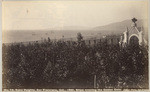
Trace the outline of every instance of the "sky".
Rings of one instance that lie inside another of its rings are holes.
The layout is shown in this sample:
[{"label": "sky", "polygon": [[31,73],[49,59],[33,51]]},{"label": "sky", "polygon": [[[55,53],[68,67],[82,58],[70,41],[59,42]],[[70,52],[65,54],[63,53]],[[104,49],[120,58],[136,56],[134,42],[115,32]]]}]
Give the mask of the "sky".
[{"label": "sky", "polygon": [[147,1],[106,1],[102,0],[104,1],[4,1],[2,4],[2,30],[30,30],[45,30],[59,28],[57,27],[74,26],[93,27],[106,25],[110,23],[122,21],[127,19],[131,19],[134,17],[138,19],[147,19]]}]

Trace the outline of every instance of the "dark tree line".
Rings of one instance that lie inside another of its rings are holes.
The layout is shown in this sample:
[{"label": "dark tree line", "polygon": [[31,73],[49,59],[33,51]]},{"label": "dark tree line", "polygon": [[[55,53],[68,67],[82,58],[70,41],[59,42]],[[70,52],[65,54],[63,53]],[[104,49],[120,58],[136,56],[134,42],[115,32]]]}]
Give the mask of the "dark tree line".
[{"label": "dark tree line", "polygon": [[148,88],[148,51],[144,47],[138,46],[128,46],[125,48],[120,48],[119,45],[108,45],[104,43],[97,43],[92,46],[86,45],[83,41],[77,42],[62,42],[64,41],[51,42],[49,38],[49,41],[41,43],[37,43],[25,45],[24,44],[8,45],[3,44],[2,50],[3,70],[3,88],[93,88],[94,82],[94,77],[96,74],[96,84],[97,88]]}]

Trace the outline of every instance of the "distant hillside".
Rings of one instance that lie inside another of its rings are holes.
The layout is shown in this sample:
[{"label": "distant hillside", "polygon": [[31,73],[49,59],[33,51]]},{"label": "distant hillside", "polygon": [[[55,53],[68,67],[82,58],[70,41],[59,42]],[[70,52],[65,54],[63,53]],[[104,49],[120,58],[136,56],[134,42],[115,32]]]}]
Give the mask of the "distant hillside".
[{"label": "distant hillside", "polygon": [[67,30],[65,31],[70,30],[87,30],[92,29],[90,27],[82,26],[64,26],[62,27],[57,27],[49,29],[51,30]]},{"label": "distant hillside", "polygon": [[[99,26],[94,28],[94,30],[120,30],[125,29],[126,26],[129,27],[131,26],[132,22],[131,20],[124,20],[124,21],[112,23],[104,26]],[[139,19],[141,20],[139,20],[135,23],[137,23],[137,26],[141,26],[143,24],[143,20]]]},{"label": "distant hillside", "polygon": [[[124,21],[113,23],[103,26],[100,26],[93,28],[93,30],[98,31],[103,35],[104,35],[119,34],[125,31],[127,26],[130,30],[132,22],[131,20],[124,20]],[[144,25],[145,21],[145,20],[140,19],[135,23],[137,23],[137,27],[142,27],[143,25],[144,30],[144,34],[148,34],[148,30],[147,32],[148,28],[147,30],[147,25]],[[145,35],[146,39],[148,38],[148,35]]]},{"label": "distant hillside", "polygon": [[[100,38],[105,35],[115,35],[122,34],[126,29],[127,26],[130,29],[132,22],[131,20],[125,20],[121,22],[117,22],[113,23],[103,26],[98,26],[93,28],[78,26],[66,26],[62,28],[57,28],[45,30],[19,30],[7,31],[3,31],[3,43],[21,42],[23,42],[34,41],[46,39],[49,37],[51,38],[49,39],[62,39],[62,37],[66,39],[69,39],[76,40],[77,33],[80,32],[83,36],[84,39],[95,38]],[[148,32],[147,27],[143,26],[143,22],[143,20],[138,20],[137,22],[137,26],[140,27],[142,26],[144,27],[144,34],[146,41],[148,38]]]}]

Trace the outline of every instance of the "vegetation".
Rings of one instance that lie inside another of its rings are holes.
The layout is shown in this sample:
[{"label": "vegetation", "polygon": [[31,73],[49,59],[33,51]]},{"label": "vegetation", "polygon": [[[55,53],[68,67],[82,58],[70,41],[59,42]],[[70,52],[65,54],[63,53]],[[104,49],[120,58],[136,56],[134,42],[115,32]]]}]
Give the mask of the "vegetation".
[{"label": "vegetation", "polygon": [[[98,43],[91,46],[87,45],[82,41],[79,45],[78,42],[63,42],[65,41],[51,42],[50,39],[48,41],[41,43],[37,43],[25,45],[24,44],[8,45],[3,44],[2,50],[3,68],[3,88],[61,88],[93,88],[94,82],[94,77],[96,74],[96,82],[97,88],[148,88],[148,51],[144,47],[138,46],[128,46],[125,48],[120,48],[118,44],[116,45],[108,45],[104,43]],[[81,38],[79,35],[79,41]]]}]

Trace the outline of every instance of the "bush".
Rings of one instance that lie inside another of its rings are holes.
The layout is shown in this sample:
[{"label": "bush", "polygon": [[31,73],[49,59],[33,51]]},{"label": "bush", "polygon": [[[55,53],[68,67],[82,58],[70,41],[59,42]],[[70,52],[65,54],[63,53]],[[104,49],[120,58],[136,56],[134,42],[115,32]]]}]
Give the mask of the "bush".
[{"label": "bush", "polygon": [[101,45],[97,43],[93,46],[88,46],[82,42],[80,45],[74,43],[78,42],[71,42],[75,44],[71,45],[71,43],[58,41],[59,42],[53,42],[35,43],[26,45],[22,44],[11,45],[9,46],[3,45],[2,49],[3,69],[3,88],[93,88],[94,82],[94,76],[96,75],[97,88],[148,88],[148,54],[147,50],[143,47],[138,46],[134,47],[128,46],[122,49],[117,45]]}]

